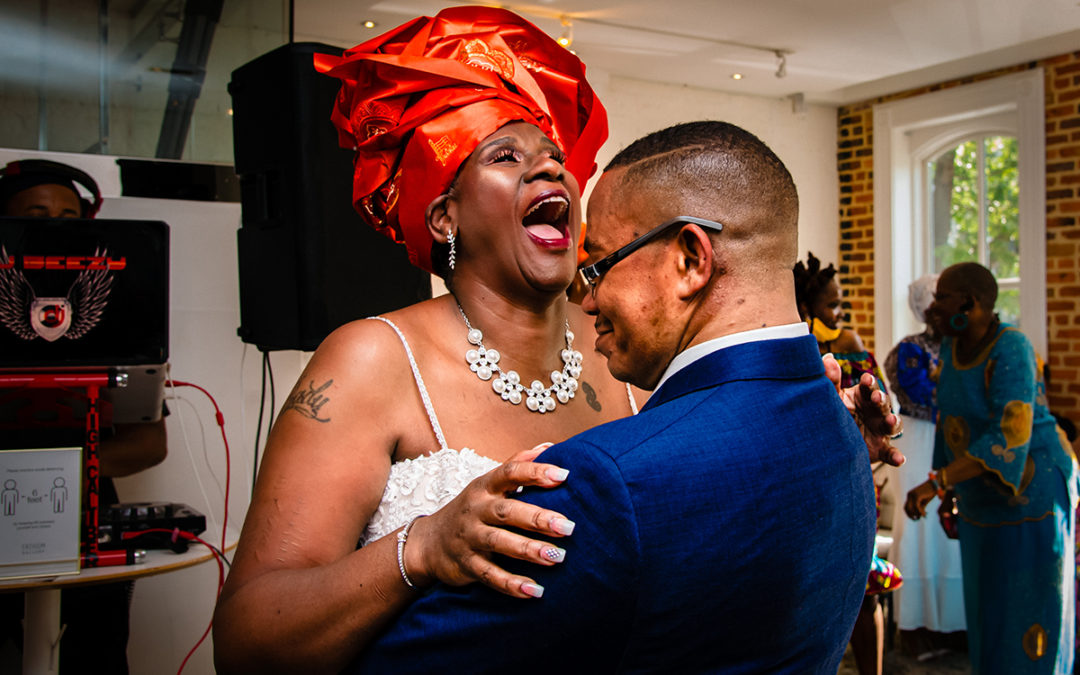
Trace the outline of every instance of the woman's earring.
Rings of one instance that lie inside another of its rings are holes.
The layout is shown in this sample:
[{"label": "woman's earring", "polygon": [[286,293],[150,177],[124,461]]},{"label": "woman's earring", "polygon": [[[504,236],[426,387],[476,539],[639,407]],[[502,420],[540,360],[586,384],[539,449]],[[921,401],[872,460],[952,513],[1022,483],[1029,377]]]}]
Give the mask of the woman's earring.
[{"label": "woman's earring", "polygon": [[456,237],[451,229],[447,234],[447,239],[449,246],[449,254],[448,261],[449,269],[452,270],[455,268],[456,258]]},{"label": "woman's earring", "polygon": [[965,330],[969,324],[969,318],[967,313],[956,313],[950,317],[949,322],[950,326],[955,330],[959,332]]}]

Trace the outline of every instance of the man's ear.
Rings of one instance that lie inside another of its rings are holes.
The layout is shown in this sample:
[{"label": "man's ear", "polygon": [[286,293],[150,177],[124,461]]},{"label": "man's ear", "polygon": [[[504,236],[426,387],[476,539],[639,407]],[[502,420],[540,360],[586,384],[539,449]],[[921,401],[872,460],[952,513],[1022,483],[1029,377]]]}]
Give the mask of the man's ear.
[{"label": "man's ear", "polygon": [[679,297],[688,299],[700,292],[707,285],[714,275],[714,253],[711,240],[699,225],[687,224],[678,232],[675,242],[677,261],[677,271],[679,279]]},{"label": "man's ear", "polygon": [[442,194],[434,199],[427,207],[425,215],[426,225],[434,241],[441,244],[447,243],[447,234],[454,230],[454,226],[452,210],[452,202],[449,194]]}]

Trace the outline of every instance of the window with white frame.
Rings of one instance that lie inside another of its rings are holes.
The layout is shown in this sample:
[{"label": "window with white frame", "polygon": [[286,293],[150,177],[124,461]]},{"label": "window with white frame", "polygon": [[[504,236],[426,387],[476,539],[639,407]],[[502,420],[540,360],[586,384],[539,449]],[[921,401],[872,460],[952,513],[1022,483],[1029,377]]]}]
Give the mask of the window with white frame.
[{"label": "window with white frame", "polygon": [[1004,320],[1018,324],[1040,354],[1046,355],[1045,128],[1042,69],[1033,70],[878,105],[874,109],[875,342],[890,345],[921,329],[907,306],[908,284],[925,273],[938,272],[954,262],[975,261],[989,267],[999,282],[998,311]]}]

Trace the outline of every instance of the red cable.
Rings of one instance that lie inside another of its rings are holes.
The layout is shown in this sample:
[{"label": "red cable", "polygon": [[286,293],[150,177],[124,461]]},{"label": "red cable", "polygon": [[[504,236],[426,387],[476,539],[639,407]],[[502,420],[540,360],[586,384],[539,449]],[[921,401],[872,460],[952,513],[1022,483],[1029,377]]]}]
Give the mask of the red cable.
[{"label": "red cable", "polygon": [[[202,543],[212,552],[219,569],[219,580],[215,602],[224,584],[225,573],[223,560],[225,551],[231,476],[231,464],[229,446],[224,425],[224,417],[213,395],[203,387],[193,383],[182,381],[169,380],[167,384],[173,387],[182,386],[192,387],[199,390],[208,397],[215,409],[215,419],[220,429],[224,445],[226,461],[226,483],[220,554],[210,544],[193,534],[177,530],[146,530],[145,532],[159,531],[172,532],[174,541],[179,536]],[[189,659],[201,645],[209,634],[213,625],[213,617],[202,635],[185,657],[176,675],[180,675]]]},{"label": "red cable", "polygon": [[[219,577],[215,600],[219,597],[224,584],[225,576],[223,558],[224,552],[215,550],[212,545],[194,534],[176,528],[171,530],[164,528],[153,528],[145,530],[139,530],[138,535],[157,532],[171,534],[174,542],[178,537],[200,543],[207,547],[210,551],[219,568]],[[206,639],[212,629],[213,623],[213,615],[210,622],[202,635],[183,660],[176,674],[181,674],[188,661]]]},{"label": "red cable", "polygon": [[223,556],[226,549],[226,536],[230,489],[231,465],[229,447],[224,425],[224,417],[213,396],[204,388],[196,384],[183,381],[168,380],[167,384],[174,387],[185,386],[196,388],[208,397],[215,409],[215,418],[220,429],[224,444],[226,460],[226,478],[224,512],[223,516],[221,550]]}]

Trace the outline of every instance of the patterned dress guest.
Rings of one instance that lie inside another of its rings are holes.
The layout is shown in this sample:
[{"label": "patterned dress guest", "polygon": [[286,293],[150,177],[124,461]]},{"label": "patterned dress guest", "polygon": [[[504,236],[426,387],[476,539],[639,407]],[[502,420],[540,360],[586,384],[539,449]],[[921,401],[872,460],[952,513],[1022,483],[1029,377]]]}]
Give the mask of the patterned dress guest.
[{"label": "patterned dress guest", "polygon": [[[898,514],[892,525],[893,544],[889,552],[893,562],[904,570],[905,584],[896,599],[897,624],[902,631],[926,629],[940,634],[965,630],[962,579],[959,543],[947,537],[939,523],[932,521],[910,521]],[[905,433],[894,442],[909,460],[898,470],[899,494],[903,495],[924,480],[932,464],[936,414],[935,391],[941,339],[935,328],[928,324],[923,332],[906,336],[889,353],[884,365],[892,391],[898,400]],[[926,321],[925,312],[932,301],[938,275],[930,274],[917,279],[909,287],[909,304],[913,314],[921,323]],[[923,653],[933,653],[932,644],[926,644]]]},{"label": "patterned dress guest", "polygon": [[998,287],[990,271],[976,263],[960,263],[943,271],[928,315],[944,336],[936,400],[939,408],[932,478],[910,491],[904,508],[913,519],[925,515],[925,506],[934,496],[956,491],[969,651],[973,673],[1072,673],[1074,653],[1074,511],[1077,501],[1077,465],[1069,444],[1047,409],[1044,384],[1031,343],[1017,328],[1002,323],[993,312]]}]

